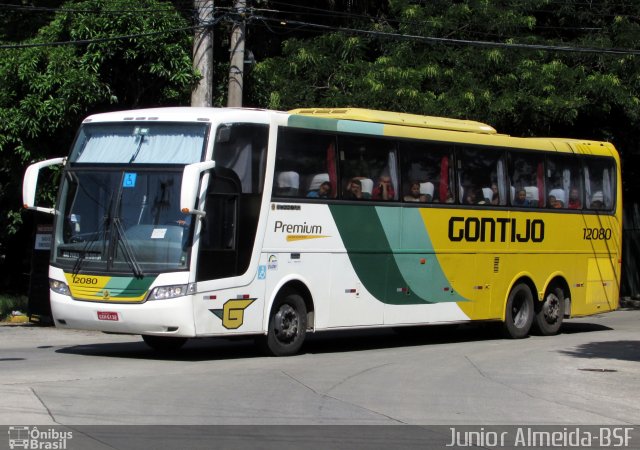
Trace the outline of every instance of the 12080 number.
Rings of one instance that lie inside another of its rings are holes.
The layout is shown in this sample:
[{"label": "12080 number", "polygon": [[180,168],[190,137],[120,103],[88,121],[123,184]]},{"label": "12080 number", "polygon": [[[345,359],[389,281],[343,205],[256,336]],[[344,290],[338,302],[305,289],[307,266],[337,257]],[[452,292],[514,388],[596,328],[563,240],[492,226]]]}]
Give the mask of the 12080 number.
[{"label": "12080 number", "polygon": [[607,228],[583,228],[583,240],[607,240],[611,239],[612,234],[612,230]]}]

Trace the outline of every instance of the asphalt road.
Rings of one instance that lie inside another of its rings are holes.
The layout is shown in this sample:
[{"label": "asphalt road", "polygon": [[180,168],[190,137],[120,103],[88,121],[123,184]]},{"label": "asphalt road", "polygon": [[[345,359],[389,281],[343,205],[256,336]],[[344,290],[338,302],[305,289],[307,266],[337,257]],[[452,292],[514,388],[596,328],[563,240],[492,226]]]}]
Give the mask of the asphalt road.
[{"label": "asphalt road", "polygon": [[585,424],[640,424],[640,310],[631,310],[566,321],[560,335],[551,337],[533,336],[519,341],[498,338],[490,327],[430,328],[415,336],[399,336],[391,330],[331,332],[309,336],[301,355],[285,358],[263,357],[251,342],[205,339],[189,341],[179,354],[164,357],[147,348],[139,337],[66,330],[28,325],[0,327],[0,425],[304,425],[311,424],[338,425]]}]

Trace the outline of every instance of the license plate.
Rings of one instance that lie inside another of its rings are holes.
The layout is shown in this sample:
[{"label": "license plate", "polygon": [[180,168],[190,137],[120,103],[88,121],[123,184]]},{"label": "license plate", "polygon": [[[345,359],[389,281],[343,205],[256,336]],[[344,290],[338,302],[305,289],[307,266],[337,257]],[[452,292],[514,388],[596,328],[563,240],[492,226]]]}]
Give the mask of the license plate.
[{"label": "license plate", "polygon": [[97,313],[99,321],[100,320],[115,321],[119,321],[119,317],[117,312],[98,311]]}]

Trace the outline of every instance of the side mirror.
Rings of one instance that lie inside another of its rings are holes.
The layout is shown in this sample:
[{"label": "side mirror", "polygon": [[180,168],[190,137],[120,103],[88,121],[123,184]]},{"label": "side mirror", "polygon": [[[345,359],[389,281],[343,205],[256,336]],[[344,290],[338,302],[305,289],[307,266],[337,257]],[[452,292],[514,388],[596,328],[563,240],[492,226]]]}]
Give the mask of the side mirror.
[{"label": "side mirror", "polygon": [[198,190],[200,183],[200,176],[202,173],[215,167],[215,161],[211,160],[187,165],[183,170],[183,174],[181,187],[180,208],[183,214],[194,214],[200,216],[204,216],[206,212],[194,209],[194,206],[198,197]]},{"label": "side mirror", "polygon": [[42,161],[32,164],[27,169],[23,181],[23,208],[34,210],[51,214],[55,214],[55,208],[44,208],[35,206],[35,197],[39,173],[42,168],[49,167],[55,165],[64,165],[66,162],[66,158],[62,157]]}]

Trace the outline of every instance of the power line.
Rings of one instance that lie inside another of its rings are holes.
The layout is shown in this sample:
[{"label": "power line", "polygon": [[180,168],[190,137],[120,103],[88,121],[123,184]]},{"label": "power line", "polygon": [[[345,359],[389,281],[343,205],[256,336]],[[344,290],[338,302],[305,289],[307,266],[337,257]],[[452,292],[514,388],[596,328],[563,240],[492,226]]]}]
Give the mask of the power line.
[{"label": "power line", "polygon": [[125,35],[91,39],[66,41],[23,44],[0,45],[0,50],[5,49],[21,49],[43,47],[61,46],[68,45],[81,45],[99,43],[120,40],[133,39],[141,37],[146,37],[180,32],[209,27],[214,25],[221,19],[216,19],[209,24],[203,25],[199,25],[181,28],[165,30],[153,32]]},{"label": "power line", "polygon": [[464,45],[480,47],[518,49],[553,51],[562,52],[585,53],[613,54],[622,55],[640,55],[640,50],[626,49],[561,46],[534,44],[505,43],[488,41],[480,41],[461,39],[422,36],[378,31],[339,27],[292,20],[279,19],[260,16],[253,16],[252,19],[259,20],[265,22],[276,22],[282,25],[293,25],[349,34],[356,34],[365,35],[382,38],[389,38],[401,40],[407,40],[432,44]]},{"label": "power line", "polygon": [[[295,20],[273,18],[260,15],[249,15],[247,19],[263,22],[264,26],[272,32],[275,32],[267,23],[275,23],[284,29],[292,25],[296,26],[298,30],[308,28],[324,31],[340,32],[350,34],[357,34],[380,38],[387,38],[401,40],[407,40],[432,44],[461,45],[480,47],[536,50],[581,53],[590,53],[628,55],[640,55],[640,50],[607,48],[582,47],[511,43],[478,40],[460,39],[416,35],[350,28],[332,26]],[[0,45],[0,49],[19,49],[39,47],[71,45],[80,45],[144,37],[181,32],[214,26],[223,19],[228,19],[228,15],[224,14],[209,23],[174,29],[151,32],[92,39],[37,43]],[[214,8],[213,13],[227,8]],[[58,8],[58,12],[67,11]],[[352,15],[360,17],[372,17],[366,16]],[[281,13],[284,11],[271,11]]]},{"label": "power line", "polygon": [[23,5],[5,4],[0,4],[0,9],[6,10],[17,11],[42,12],[47,13],[78,13],[101,14],[139,13],[158,12],[176,12],[176,9],[172,7],[168,8],[148,8],[126,9],[114,9],[110,10],[106,9],[85,9],[65,8],[43,7]]}]

